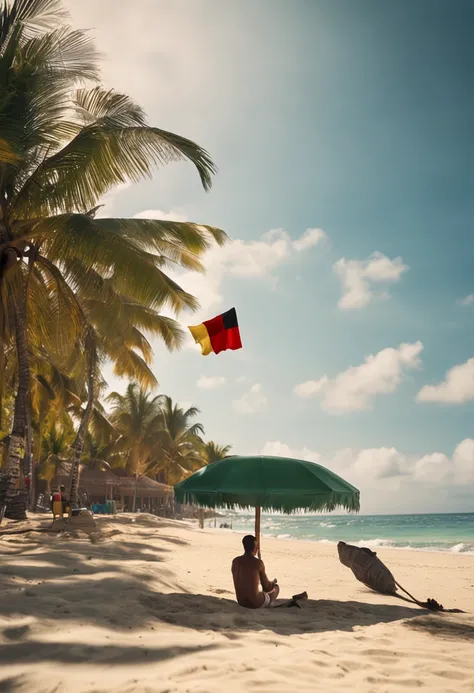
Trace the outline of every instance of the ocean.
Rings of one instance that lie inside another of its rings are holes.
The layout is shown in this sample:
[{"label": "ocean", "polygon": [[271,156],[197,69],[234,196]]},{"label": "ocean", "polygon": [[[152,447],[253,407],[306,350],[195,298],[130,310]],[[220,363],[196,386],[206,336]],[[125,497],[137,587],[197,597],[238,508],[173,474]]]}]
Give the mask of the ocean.
[{"label": "ocean", "polygon": [[[336,543],[341,540],[357,545],[373,548],[381,547],[431,551],[443,551],[474,554],[474,513],[447,514],[381,515],[298,515],[262,514],[261,523],[261,531],[263,536],[285,539],[307,540],[328,543]],[[221,516],[217,518],[217,527],[225,523],[232,524],[232,529],[240,533],[254,533],[254,514],[220,511]],[[215,525],[212,519],[211,526]]]}]

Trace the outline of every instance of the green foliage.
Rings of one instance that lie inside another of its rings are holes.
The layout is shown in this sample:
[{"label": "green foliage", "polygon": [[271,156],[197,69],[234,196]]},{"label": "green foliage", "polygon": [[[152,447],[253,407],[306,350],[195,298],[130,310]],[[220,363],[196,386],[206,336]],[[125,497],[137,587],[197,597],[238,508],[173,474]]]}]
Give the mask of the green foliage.
[{"label": "green foliage", "polygon": [[[205,190],[209,190],[215,167],[207,151],[182,136],[149,125],[142,109],[127,96],[102,87],[99,82],[98,53],[89,35],[70,27],[60,0],[0,0],[0,339],[4,347],[0,365],[1,387],[29,399],[18,411],[31,407],[36,456],[42,448],[49,413],[54,410],[61,425],[67,428],[71,410],[80,421],[91,389],[95,401],[91,427],[98,426],[101,418],[98,398],[104,385],[100,370],[105,361],[112,361],[116,374],[134,379],[144,387],[154,387],[158,383],[150,367],[152,356],[151,338],[161,338],[169,349],[179,349],[183,335],[177,322],[160,314],[166,306],[176,312],[197,308],[199,302],[169,277],[166,270],[177,266],[203,272],[201,256],[213,245],[227,242],[225,233],[214,227],[158,220],[94,218],[102,196],[119,184],[151,176],[157,166],[184,159],[194,164]],[[18,312],[27,331],[29,366],[18,362],[15,347]],[[2,428],[11,413],[2,394]],[[91,349],[96,366],[91,380],[88,366]],[[176,452],[168,452],[168,468],[178,456]],[[183,445],[180,455],[190,461]],[[164,441],[171,451],[171,438]]]}]

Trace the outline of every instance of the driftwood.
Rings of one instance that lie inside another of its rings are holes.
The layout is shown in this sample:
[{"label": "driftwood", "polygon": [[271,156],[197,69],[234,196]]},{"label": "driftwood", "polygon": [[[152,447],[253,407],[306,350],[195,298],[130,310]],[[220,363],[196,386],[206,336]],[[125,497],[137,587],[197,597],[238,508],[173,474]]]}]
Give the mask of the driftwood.
[{"label": "driftwood", "polygon": [[[424,608],[434,611],[445,611],[442,605],[435,600],[430,598],[423,602],[419,601],[414,597],[397,582],[391,572],[377,556],[376,553],[367,548],[362,548],[347,544],[341,541],[337,545],[340,563],[351,569],[357,579],[371,589],[377,592],[393,596],[406,601],[410,601]],[[404,597],[397,593],[397,588],[401,589],[409,598]]]}]

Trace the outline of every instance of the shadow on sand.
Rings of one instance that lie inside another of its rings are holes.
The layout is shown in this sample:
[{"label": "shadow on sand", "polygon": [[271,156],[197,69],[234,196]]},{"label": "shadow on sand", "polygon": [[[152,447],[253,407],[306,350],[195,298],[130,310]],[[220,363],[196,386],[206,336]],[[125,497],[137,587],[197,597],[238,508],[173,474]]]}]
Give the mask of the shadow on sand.
[{"label": "shadow on sand", "polygon": [[241,607],[232,600],[205,595],[175,593],[167,594],[141,595],[140,601],[147,611],[158,620],[178,626],[200,630],[230,632],[237,634],[252,631],[268,630],[281,635],[316,633],[339,630],[344,631],[353,631],[356,626],[366,626],[419,617],[424,612],[419,609],[387,604],[369,604],[353,601],[344,602],[331,600],[309,600],[303,603],[302,609],[286,609],[248,610]]},{"label": "shadow on sand", "polygon": [[436,614],[435,617],[431,616],[422,617],[406,625],[414,630],[443,638],[453,640],[453,639],[474,640],[474,622],[471,617],[469,621],[463,618],[462,620],[458,619],[454,620],[452,617],[441,614]]},{"label": "shadow on sand", "polygon": [[[217,645],[187,646],[179,646],[155,648],[150,647],[107,645],[91,645],[80,643],[43,642],[32,640],[0,647],[0,664],[15,665],[49,661],[64,664],[81,664],[93,661],[94,666],[119,665],[126,661],[127,665],[144,665],[163,661],[180,656],[202,653],[217,648]],[[8,681],[15,681],[8,679],[0,682],[0,692],[14,690],[14,688],[8,688]],[[3,690],[2,685],[7,686]]]}]

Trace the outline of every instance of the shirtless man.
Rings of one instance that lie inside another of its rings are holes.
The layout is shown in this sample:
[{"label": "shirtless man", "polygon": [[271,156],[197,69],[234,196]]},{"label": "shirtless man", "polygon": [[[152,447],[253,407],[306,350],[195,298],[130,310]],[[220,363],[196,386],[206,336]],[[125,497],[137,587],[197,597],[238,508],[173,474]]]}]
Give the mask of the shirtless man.
[{"label": "shirtless man", "polygon": [[[266,575],[263,561],[255,556],[258,548],[255,536],[247,535],[242,540],[245,552],[243,555],[235,558],[232,563],[232,572],[237,600],[241,606],[252,609],[266,608],[273,605],[279,594],[279,587],[276,580],[269,581]],[[260,584],[263,591],[259,589]]]}]

